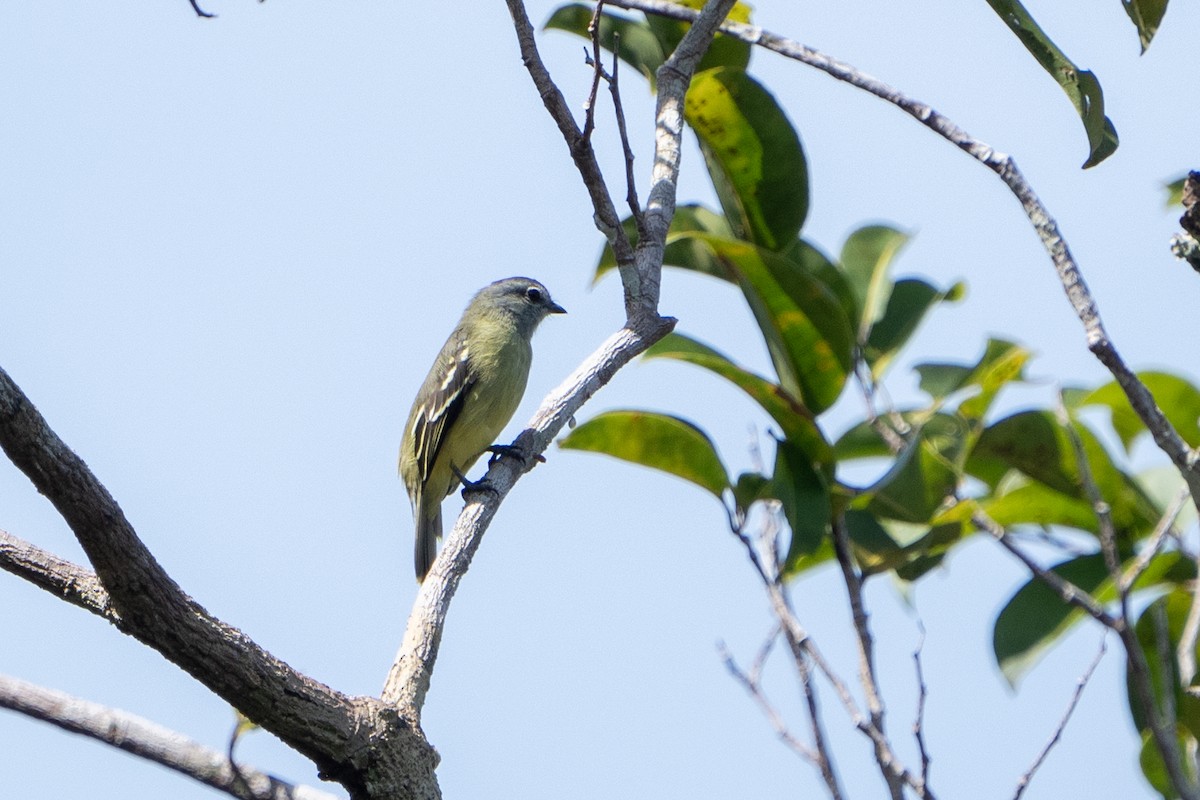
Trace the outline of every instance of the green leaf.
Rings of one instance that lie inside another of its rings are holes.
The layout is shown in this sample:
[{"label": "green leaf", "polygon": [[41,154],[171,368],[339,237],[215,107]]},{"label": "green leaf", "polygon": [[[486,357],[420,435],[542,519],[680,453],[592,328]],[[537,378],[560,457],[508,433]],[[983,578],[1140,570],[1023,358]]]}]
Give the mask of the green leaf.
[{"label": "green leaf", "polygon": [[937,424],[927,425],[919,430],[885,475],[856,499],[854,507],[865,508],[878,517],[904,522],[926,524],[953,499],[961,473],[959,464],[967,431],[964,422],[945,415],[939,419]]},{"label": "green leaf", "polygon": [[896,281],[891,287],[886,309],[880,319],[873,324],[862,351],[876,380],[882,376],[893,359],[913,335],[928,311],[936,304],[943,301],[957,301],[965,295],[965,285],[960,282],[941,292],[923,280],[910,278]]},{"label": "green leaf", "polygon": [[[1142,372],[1137,375],[1153,395],[1156,403],[1183,439],[1194,447],[1200,443],[1200,390],[1186,380],[1176,375],[1160,372]],[[1113,427],[1128,452],[1139,435],[1148,430],[1133,409],[1121,387],[1114,381],[1095,390],[1082,401],[1082,405],[1104,405],[1111,409]]]},{"label": "green leaf", "polygon": [[754,503],[772,497],[770,479],[760,473],[749,472],[740,474],[733,488],[733,492],[736,508],[741,514],[745,515]]},{"label": "green leaf", "polygon": [[840,394],[851,366],[852,336],[849,323],[838,300],[826,285],[804,266],[745,242],[726,240],[710,235],[691,233],[692,237],[703,240],[742,289],[764,337],[781,385],[817,415],[828,408]]},{"label": "green leaf", "polygon": [[[732,280],[727,270],[722,266],[708,246],[702,241],[687,235],[693,232],[709,233],[724,239],[732,239],[734,234],[723,216],[697,203],[677,206],[666,240],[664,255],[664,265],[684,268],[727,280]],[[593,278],[593,283],[597,282],[603,275],[617,266],[612,246],[605,244]],[[638,238],[636,223],[632,217],[627,217],[621,223],[632,245],[636,245]]]},{"label": "green leaf", "polygon": [[772,484],[775,496],[779,499],[791,531],[791,540],[783,569],[785,575],[791,574],[794,566],[802,556],[811,556],[829,536],[832,511],[829,487],[824,477],[801,449],[786,441],[778,441],[777,446],[776,461]]},{"label": "green leaf", "polygon": [[695,73],[685,99],[685,118],[698,136],[715,190],[737,236],[772,250],[780,250],[792,244],[807,214],[809,194],[806,160],[797,134],[775,99],[765,88],[741,69],[722,67]]},{"label": "green leaf", "polygon": [[[1142,745],[1139,755],[1139,763],[1144,775],[1154,790],[1159,792],[1165,800],[1176,800],[1180,797],[1172,785],[1166,769],[1164,760],[1151,732],[1147,729],[1141,732]],[[1178,752],[1182,754],[1189,752],[1189,744],[1194,743],[1196,739],[1181,725],[1176,725],[1176,739]],[[1194,784],[1196,778],[1195,769],[1189,766],[1186,758],[1181,765],[1183,774],[1189,777]]]},{"label": "green leaf", "polygon": [[[1034,576],[1012,596],[998,616],[993,629],[993,649],[999,666],[1007,681],[1014,686],[1062,635],[1084,616],[1082,611],[1064,602],[1057,592]],[[1060,563],[1051,570],[1103,603],[1113,601],[1116,593],[1108,575],[1102,554],[1094,553]],[[1175,552],[1156,556],[1135,585],[1136,589],[1187,580],[1195,574],[1194,565]]]},{"label": "green leaf", "polygon": [[1187,179],[1187,173],[1185,173],[1178,178],[1165,184],[1165,188],[1167,193],[1166,206],[1170,210],[1182,204],[1184,187]]},{"label": "green leaf", "polygon": [[[1194,738],[1200,736],[1200,700],[1187,691],[1179,673],[1176,657],[1193,599],[1191,592],[1184,588],[1177,588],[1169,593],[1156,599],[1143,610],[1135,625],[1135,634],[1146,661],[1155,704],[1162,710],[1165,687],[1164,681],[1170,689],[1179,724]],[[1139,701],[1127,668],[1127,698],[1134,725],[1140,731],[1147,731],[1149,727],[1146,712]],[[1194,643],[1193,658],[1200,658],[1200,648]],[[1164,660],[1160,655],[1165,651],[1168,657]]]},{"label": "green leaf", "polygon": [[1105,116],[1103,92],[1098,81],[1092,72],[1079,69],[1054,43],[1038,25],[1019,0],[987,0],[990,5],[1040,64],[1059,84],[1071,101],[1084,124],[1089,143],[1089,155],[1082,167],[1087,168],[1098,164],[1114,152],[1118,145],[1118,137],[1112,122]]},{"label": "green leaf", "polygon": [[[993,651],[1002,674],[1013,687],[1073,623],[1078,621],[1082,612],[1064,602],[1055,591],[1037,578],[1032,578],[1017,591],[1000,612],[993,627]],[[1108,574],[1101,554],[1091,554],[1058,564],[1052,571],[1093,596]]]},{"label": "green leaf", "polygon": [[995,521],[1005,527],[1024,525],[1049,526],[1053,525],[1069,527],[1093,533],[1098,533],[1098,522],[1094,509],[1087,501],[1066,495],[1039,483],[1033,482],[1020,486],[997,497],[992,497],[980,501],[981,508]]},{"label": "green leaf", "polygon": [[1141,52],[1144,54],[1157,30],[1166,11],[1168,0],[1121,0],[1129,18],[1137,28]]},{"label": "green leaf", "polygon": [[959,391],[973,389],[977,393],[961,403],[958,410],[960,415],[973,422],[980,422],[986,414],[1000,389],[1012,381],[1023,380],[1023,368],[1031,356],[1030,351],[1014,343],[998,339],[990,339],[980,360],[973,365],[941,364],[922,364],[914,367],[920,376],[920,388],[936,399],[943,399]]},{"label": "green leaf", "polygon": [[908,561],[903,546],[895,540],[873,515],[864,510],[850,509],[844,515],[845,524],[856,560],[864,574],[874,574],[894,568]]},{"label": "green leaf", "polygon": [[[665,59],[664,53],[651,27],[644,21],[602,12],[600,22],[600,41],[602,48],[612,53],[615,33],[619,34],[620,43],[618,56],[648,79],[653,89],[656,71]],[[557,8],[544,25],[545,30],[560,30],[575,34],[588,41],[590,50],[591,35],[588,29],[594,10],[592,6],[580,3],[570,3]]]},{"label": "green leaf", "polygon": [[852,323],[858,316],[857,303],[853,295],[853,291],[844,273],[816,246],[802,238],[798,238],[780,253],[790,261],[798,264],[827,286],[840,302],[847,319]]},{"label": "green leaf", "polygon": [[[967,471],[994,487],[1009,470],[1014,469],[1054,490],[1076,499],[1087,500],[1070,436],[1051,412],[1028,411],[1012,415],[986,428],[980,436],[967,462]],[[1085,425],[1074,420],[1072,424],[1081,441],[1093,480],[1102,498],[1110,505],[1113,524],[1125,543],[1148,534],[1157,522],[1160,512],[1131,477],[1116,467],[1101,443]]]},{"label": "green leaf", "polygon": [[[752,48],[749,43],[718,33],[714,38],[705,55],[696,68],[697,72],[716,67],[728,66],[743,69],[748,65]],[[657,37],[664,54],[673,52],[690,27],[691,23],[653,14],[647,14],[647,22]],[[726,19],[733,22],[750,23],[751,7],[739,1],[734,5]],[[700,11],[704,6],[704,0],[677,0],[678,4]]]},{"label": "green leaf", "polygon": [[[1177,468],[1172,465],[1165,465],[1145,470],[1134,477],[1159,511],[1165,514],[1175,501],[1181,490],[1186,487],[1186,483]],[[1175,527],[1179,530],[1185,530],[1197,522],[1197,513],[1195,504],[1189,499],[1183,503],[1180,512],[1175,521]]]},{"label": "green leaf", "polygon": [[863,226],[852,232],[843,245],[840,260],[841,269],[853,293],[859,313],[851,318],[858,331],[857,339],[864,344],[872,325],[883,316],[892,292],[892,282],[889,274],[892,261],[908,241],[909,235],[894,228],[882,225]]},{"label": "green leaf", "polygon": [[832,463],[832,450],[817,426],[812,412],[801,401],[790,394],[781,386],[737,365],[724,355],[702,343],[681,334],[671,333],[654,345],[644,354],[644,358],[669,358],[693,364],[709,370],[729,381],[741,389],[763,408],[779,426],[785,438],[797,445],[813,460],[823,464]]},{"label": "green leaf", "polygon": [[678,417],[642,411],[623,410],[606,412],[578,426],[560,442],[560,447],[602,453],[627,461],[663,471],[694,483],[722,500],[724,491],[730,488],[728,474],[710,438],[696,426]]}]

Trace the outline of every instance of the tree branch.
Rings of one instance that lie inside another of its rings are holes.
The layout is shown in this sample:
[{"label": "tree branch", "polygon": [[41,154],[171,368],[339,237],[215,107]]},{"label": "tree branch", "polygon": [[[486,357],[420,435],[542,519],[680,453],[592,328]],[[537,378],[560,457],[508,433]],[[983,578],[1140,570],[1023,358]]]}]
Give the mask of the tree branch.
[{"label": "tree branch", "polygon": [[94,573],[61,558],[5,531],[0,530],[0,568],[24,579],[58,597],[72,604],[101,616],[120,627],[120,616],[112,606],[107,593]]},{"label": "tree branch", "polygon": [[[316,763],[323,776],[343,783],[352,793],[363,790],[364,776],[377,767],[395,773],[398,763],[420,786],[437,786],[432,772],[437,757],[427,743],[372,698],[350,698],[298,672],[260,647],[241,631],[218,620],[178,587],[139,539],[118,505],[81,459],[62,442],[7,373],[0,368],[0,447],[60,513],[85,551],[107,596],[104,614],[122,630],[163,655],[222,698]],[[10,536],[5,545],[4,566],[47,589],[60,588],[77,579],[94,591],[88,575],[64,562],[48,560],[38,551],[13,546]],[[67,599],[92,611],[81,590],[68,594]]]},{"label": "tree branch", "polygon": [[70,732],[92,738],[173,770],[211,787],[243,800],[335,800],[335,796],[310,787],[294,785],[244,765],[235,765],[222,754],[184,736],[133,714],[85,700],[9,676],[0,675],[0,706],[49,723]]},{"label": "tree branch", "polygon": [[[501,502],[521,475],[536,465],[536,460],[576,411],[622,367],[675,327],[675,320],[658,316],[657,306],[662,260],[662,245],[674,211],[675,183],[679,167],[679,141],[682,135],[682,101],[692,72],[734,0],[712,0],[660,70],[657,151],[649,206],[661,227],[639,242],[636,265],[589,141],[584,138],[539,55],[532,26],[521,0],[507,0],[524,62],[548,110],[567,143],[596,210],[597,223],[609,236],[617,255],[625,290],[627,323],[547,397],[527,428],[513,443],[524,459],[501,458],[493,461],[484,479],[496,491],[470,495],[438,558],[419,589],[401,646],[385,683],[381,697],[415,727],[419,726],[422,708],[428,691],[450,602]],[[651,241],[658,237],[657,262]]]}]

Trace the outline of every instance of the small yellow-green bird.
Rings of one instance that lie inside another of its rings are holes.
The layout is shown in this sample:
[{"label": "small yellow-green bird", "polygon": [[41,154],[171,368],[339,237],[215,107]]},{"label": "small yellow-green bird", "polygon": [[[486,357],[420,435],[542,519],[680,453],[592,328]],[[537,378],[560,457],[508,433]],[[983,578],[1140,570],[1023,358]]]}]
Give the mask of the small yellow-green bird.
[{"label": "small yellow-green bird", "polygon": [[437,540],[442,536],[441,503],[457,487],[460,478],[493,443],[517,409],[526,387],[532,356],[531,338],[538,325],[548,314],[565,313],[540,282],[524,277],[513,277],[494,282],[476,293],[436,358],[415,399],[406,424],[400,448],[399,470],[408,492],[415,518],[415,569],[418,582],[423,581],[437,555]]}]

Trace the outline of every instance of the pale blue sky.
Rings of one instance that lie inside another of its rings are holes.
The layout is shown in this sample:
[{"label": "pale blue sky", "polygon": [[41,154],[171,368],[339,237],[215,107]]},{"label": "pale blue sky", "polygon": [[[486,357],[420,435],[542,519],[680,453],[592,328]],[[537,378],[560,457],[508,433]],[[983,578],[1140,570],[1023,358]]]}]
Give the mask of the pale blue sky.
[{"label": "pale blue sky", "polygon": [[[90,4],[13,0],[0,13],[0,362],[105,483],[168,571],[202,604],[298,668],[347,693],[379,692],[413,598],[410,512],[395,472],[395,449],[412,394],[471,292],[495,278],[526,273],[543,281],[571,314],[547,321],[535,342],[536,363],[514,433],[549,390],[622,321],[616,279],[587,288],[601,239],[568,154],[521,65],[504,3],[474,3],[468,13],[416,16],[399,4],[210,0],[217,20],[197,20],[184,0]],[[540,798],[821,796],[817,774],[787,751],[718,661],[717,640],[748,660],[771,625],[765,602],[715,503],[690,486],[601,458],[553,449],[505,503],[455,601],[424,718],[446,798]],[[1146,57],[1117,0],[1032,0],[1027,5],[1066,52],[1100,77],[1123,146],[1107,163],[1083,173],[1084,132],[1065,99],[983,2],[797,4],[758,2],[756,22],[840,57],[930,103],[989,144],[1014,155],[1068,236],[1117,344],[1131,364],[1192,374],[1196,276],[1166,253],[1177,214],[1163,211],[1161,182],[1196,164],[1197,109],[1177,92],[1193,79],[1198,6],[1175,2]],[[910,360],[973,360],[990,334],[1016,338],[1039,353],[1029,372],[1041,383],[1008,395],[1007,408],[1052,402],[1055,381],[1094,383],[1105,379],[1020,208],[995,177],[894,109],[804,67],[760,51],[751,66],[786,107],[809,153],[814,195],[807,236],[833,253],[853,227],[880,219],[916,233],[896,270],[971,285],[967,302],[938,310],[909,351]],[[1005,798],[1053,728],[1100,637],[1082,629],[1010,693],[990,657],[990,621],[1024,576],[996,547],[977,541],[915,591],[926,630],[927,734],[941,797]],[[233,723],[230,709],[153,652],[21,581],[0,575],[0,670],[138,713],[219,748]],[[117,752],[9,713],[0,714],[0,793],[11,797],[214,798],[213,791]],[[1026,797],[1151,797],[1136,768],[1119,652],[1112,646],[1069,730]],[[766,423],[737,391],[683,365],[631,365],[580,416],[627,405],[674,411],[705,426],[735,470],[750,466],[750,430]],[[662,306],[687,331],[761,371],[769,365],[732,288],[707,279],[668,272]],[[910,765],[916,623],[884,580],[869,588],[893,733]],[[7,462],[0,464],[0,527],[82,564],[80,548],[49,506]],[[843,589],[827,569],[794,587],[800,616],[847,679],[855,676]],[[867,749],[826,688],[821,695],[842,775],[852,798],[882,795]],[[579,39],[555,32],[539,38],[548,64],[576,109],[589,83]],[[260,732],[240,746],[244,760],[294,781],[317,782],[312,766]],[[624,95],[643,192],[650,158],[650,98],[628,72]],[[701,161],[689,138],[680,201],[711,200]],[[769,690],[800,729],[796,689],[782,660],[771,671]],[[608,175],[621,174],[607,103],[596,135]],[[850,393],[828,422],[834,435],[862,412]],[[889,387],[897,399],[914,397],[914,382],[902,363]],[[542,22],[555,4],[534,2],[529,15]]]}]

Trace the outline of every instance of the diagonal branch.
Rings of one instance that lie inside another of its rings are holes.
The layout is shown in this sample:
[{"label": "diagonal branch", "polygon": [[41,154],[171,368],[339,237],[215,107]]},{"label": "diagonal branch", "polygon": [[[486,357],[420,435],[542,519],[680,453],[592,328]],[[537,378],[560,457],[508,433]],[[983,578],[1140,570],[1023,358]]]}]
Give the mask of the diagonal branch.
[{"label": "diagonal branch", "polygon": [[109,596],[94,573],[59,557],[5,531],[0,530],[0,568],[26,580],[35,585],[72,604],[90,611],[121,627],[121,618],[109,601]]},{"label": "diagonal branch", "polygon": [[[617,371],[673,328],[675,320],[658,316],[657,306],[662,260],[662,244],[674,212],[675,188],[679,165],[683,97],[691,75],[734,0],[712,0],[660,70],[658,126],[653,184],[647,217],[656,216],[657,228],[638,245],[635,269],[631,252],[620,253],[620,241],[629,248],[590,144],[583,136],[539,55],[533,29],[521,0],[507,0],[524,63],[548,110],[563,135],[593,201],[598,225],[605,231],[610,224],[625,291],[627,323],[547,397],[525,431],[513,443],[525,459],[501,458],[493,461],[484,479],[496,491],[469,495],[453,531],[446,538],[443,549],[420,588],[397,656],[380,696],[413,726],[417,728],[434,667],[450,602],[501,502],[521,475],[537,463],[536,459],[584,403],[612,378]],[[651,240],[658,238],[657,262]]]},{"label": "diagonal branch", "polygon": [[0,675],[0,706],[49,723],[67,731],[95,739],[173,770],[211,787],[245,800],[335,800],[334,795],[306,786],[296,786],[244,765],[235,765],[224,755],[180,734],[133,714],[82,699],[9,676]]},{"label": "diagonal branch", "polygon": [[[929,105],[914,99],[845,63],[790,39],[745,23],[727,22],[720,26],[721,33],[774,52],[825,72],[831,76],[893,104],[994,172],[1017,198],[1051,259],[1067,297],[1084,328],[1088,348],[1116,379],[1142,423],[1147,427],[1157,445],[1180,471],[1188,484],[1195,502],[1200,503],[1200,456],[1190,448],[1156,404],[1152,394],[1123,360],[1104,328],[1097,305],[1055,221],[1026,180],[1011,157],[974,138]],[[609,5],[682,20],[693,20],[698,16],[694,10],[665,0],[605,0]]]},{"label": "diagonal branch", "polygon": [[[174,582],[140,540],[116,502],[79,457],[63,443],[8,374],[0,368],[0,448],[54,506],[76,535],[107,595],[106,615],[116,614],[120,629],[162,654],[222,698],[316,763],[324,776],[357,786],[367,762],[409,755],[432,775],[435,756],[423,739],[377,712],[382,709],[365,698],[352,699],[302,674],[264,650],[241,631],[213,617]],[[37,571],[32,565],[37,554],[27,550],[24,556],[10,555],[6,560],[32,580]],[[372,753],[371,734],[388,736],[395,750],[379,747]],[[59,564],[60,580],[82,577]]]}]

